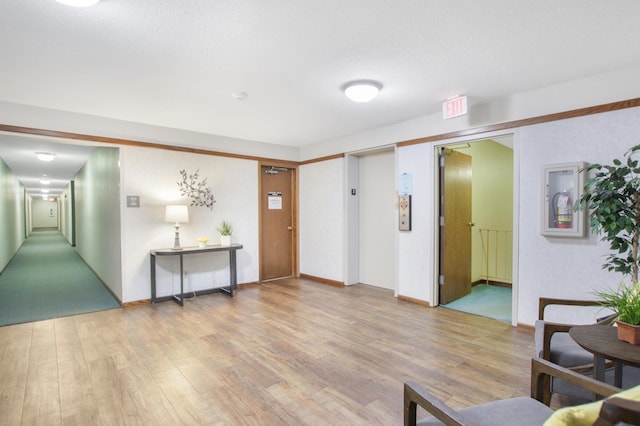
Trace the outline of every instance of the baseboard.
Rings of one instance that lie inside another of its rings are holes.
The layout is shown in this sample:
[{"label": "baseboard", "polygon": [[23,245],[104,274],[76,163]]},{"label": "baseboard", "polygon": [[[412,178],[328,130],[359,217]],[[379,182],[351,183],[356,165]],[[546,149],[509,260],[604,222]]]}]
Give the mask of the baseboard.
[{"label": "baseboard", "polygon": [[431,307],[430,303],[427,301],[407,296],[401,295],[400,294],[396,297],[400,300],[420,305],[426,307]]},{"label": "baseboard", "polygon": [[344,287],[344,282],[323,278],[301,273],[300,278],[306,279],[326,284],[335,286]]},{"label": "baseboard", "polygon": [[472,286],[474,286],[480,284],[485,284],[502,287],[508,288],[512,288],[512,284],[511,283],[496,281],[488,280],[490,281],[484,280],[473,281]]},{"label": "baseboard", "polygon": [[532,325],[521,323],[517,323],[517,328],[525,329],[528,330],[535,331],[535,327]]},{"label": "baseboard", "polygon": [[126,302],[121,304],[121,307],[125,308],[126,307],[130,307],[148,304],[152,303],[150,299],[141,299],[143,300],[139,300],[130,302]]}]

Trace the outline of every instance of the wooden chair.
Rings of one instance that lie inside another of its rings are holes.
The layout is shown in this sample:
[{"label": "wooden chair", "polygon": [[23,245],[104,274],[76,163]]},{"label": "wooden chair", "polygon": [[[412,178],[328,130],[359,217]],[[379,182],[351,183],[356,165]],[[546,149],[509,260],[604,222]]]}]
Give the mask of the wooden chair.
[{"label": "wooden chair", "polygon": [[[546,315],[548,306],[579,307],[598,307],[600,303],[594,300],[579,300],[552,298],[539,298],[538,320],[535,324],[535,336],[536,356],[552,362],[556,364],[584,374],[592,374],[593,366],[593,354],[580,347],[568,334],[570,328],[576,324],[561,323],[547,320]],[[590,399],[591,395],[578,387],[569,385],[557,380],[553,380],[548,384],[553,392],[584,400]],[[602,324],[609,324],[613,322],[615,315],[607,315],[599,318],[593,320]]]},{"label": "wooden chair", "polygon": [[[541,425],[553,415],[553,410],[542,401],[549,399],[550,388],[544,384],[549,377],[556,377],[568,382],[582,387],[588,391],[606,397],[616,394],[620,389],[562,367],[540,358],[533,358],[531,366],[531,396],[490,402],[456,411],[414,382],[405,382],[404,387],[404,426],[423,425],[483,425],[492,426],[509,425],[528,426]],[[596,426],[612,425],[622,421],[629,424],[640,425],[640,402],[618,397],[604,399],[600,409],[592,403],[589,408],[599,410]],[[417,406],[421,407],[433,416],[417,423]],[[640,387],[632,390],[640,395]]]}]

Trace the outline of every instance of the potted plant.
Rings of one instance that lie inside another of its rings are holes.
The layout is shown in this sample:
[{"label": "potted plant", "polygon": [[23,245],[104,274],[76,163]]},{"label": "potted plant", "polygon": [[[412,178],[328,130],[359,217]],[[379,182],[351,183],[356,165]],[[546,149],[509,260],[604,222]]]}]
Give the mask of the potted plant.
[{"label": "potted plant", "polygon": [[221,235],[221,245],[226,246],[230,246],[231,242],[232,228],[229,222],[225,221],[223,221],[218,229]]},{"label": "potted plant", "polygon": [[209,240],[207,237],[200,237],[197,239],[199,248],[206,248]]},{"label": "potted plant", "polygon": [[[586,172],[594,172],[594,176],[586,180],[583,194],[576,205],[576,209],[588,208],[588,216],[590,220],[590,229],[595,233],[601,235],[601,240],[608,242],[611,252],[602,268],[612,271],[619,272],[631,278],[630,283],[622,283],[616,290],[610,289],[594,293],[602,299],[602,305],[612,310],[618,315],[619,331],[625,326],[620,327],[620,323],[627,323],[634,326],[640,325],[640,302],[639,298],[640,286],[638,282],[638,266],[640,262],[638,254],[638,246],[640,238],[640,166],[634,156],[640,149],[639,144],[626,151],[624,160],[614,159],[611,165],[593,164],[586,168]],[[619,335],[620,340],[628,340]],[[633,344],[640,343],[640,339]]]}]

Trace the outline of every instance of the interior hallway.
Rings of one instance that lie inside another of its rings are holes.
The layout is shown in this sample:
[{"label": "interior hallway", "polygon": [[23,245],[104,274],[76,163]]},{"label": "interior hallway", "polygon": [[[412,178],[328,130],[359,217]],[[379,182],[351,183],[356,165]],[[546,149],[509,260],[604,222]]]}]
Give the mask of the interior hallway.
[{"label": "interior hallway", "polygon": [[0,276],[0,326],[67,316],[120,307],[117,301],[64,238],[58,230],[34,230]]}]

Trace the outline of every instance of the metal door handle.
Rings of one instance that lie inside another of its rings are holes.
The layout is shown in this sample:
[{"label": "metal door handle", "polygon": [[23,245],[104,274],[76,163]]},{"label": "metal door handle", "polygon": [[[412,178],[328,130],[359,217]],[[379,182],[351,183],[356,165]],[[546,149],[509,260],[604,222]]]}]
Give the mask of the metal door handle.
[{"label": "metal door handle", "polygon": [[287,227],[288,231],[292,231],[292,226],[289,226]]}]

